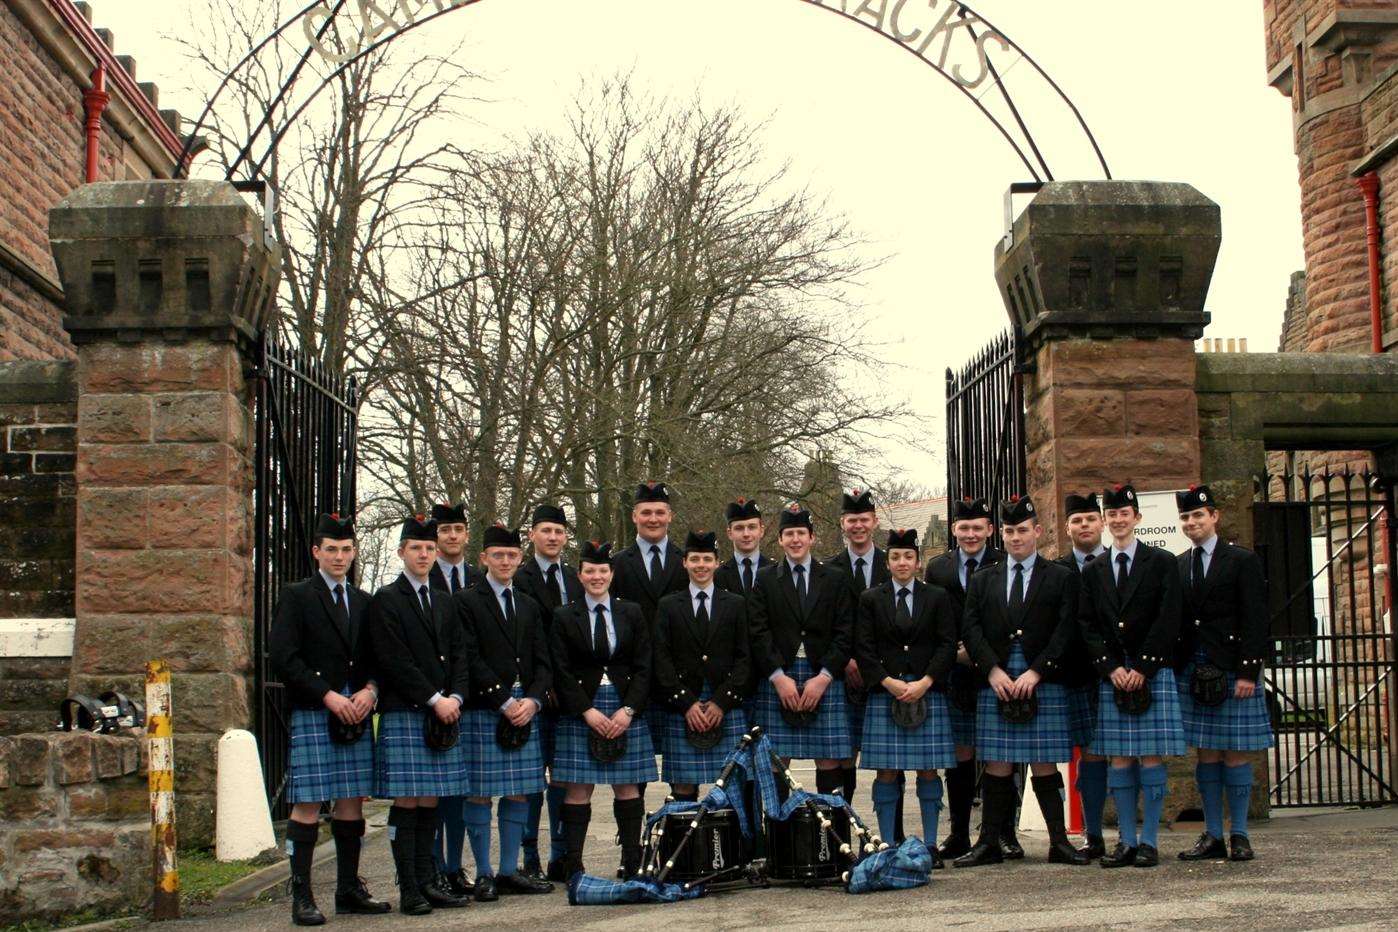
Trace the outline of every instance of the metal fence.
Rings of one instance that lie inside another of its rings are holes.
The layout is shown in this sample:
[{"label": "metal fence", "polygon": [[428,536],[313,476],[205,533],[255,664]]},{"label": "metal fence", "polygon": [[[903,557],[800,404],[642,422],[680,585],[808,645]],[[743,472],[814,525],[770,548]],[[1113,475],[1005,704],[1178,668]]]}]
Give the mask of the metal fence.
[{"label": "metal fence", "polygon": [[[955,503],[965,497],[988,499],[993,510],[997,502],[1025,492],[1024,406],[1017,346],[1012,332],[1006,331],[977,353],[960,371],[946,370],[947,442],[949,527]],[[995,545],[999,547],[998,530]]]},{"label": "metal fence", "polygon": [[312,572],[311,537],[319,513],[329,512],[353,513],[355,500],[357,392],[353,378],[341,380],[303,352],[282,347],[269,336],[259,351],[259,365],[255,375],[254,689],[255,727],[267,791],[275,819],[286,817],[285,791],[289,716],[284,688],[269,665],[267,637],[280,589],[286,584],[306,577]]},{"label": "metal fence", "polygon": [[1261,501],[1255,506],[1256,541],[1268,573],[1273,656],[1264,681],[1277,743],[1271,754],[1271,806],[1378,805],[1397,801],[1398,750],[1391,731],[1395,678],[1395,658],[1386,569],[1393,566],[1393,542],[1386,528],[1393,511],[1393,490],[1367,471],[1341,470],[1260,476]]}]

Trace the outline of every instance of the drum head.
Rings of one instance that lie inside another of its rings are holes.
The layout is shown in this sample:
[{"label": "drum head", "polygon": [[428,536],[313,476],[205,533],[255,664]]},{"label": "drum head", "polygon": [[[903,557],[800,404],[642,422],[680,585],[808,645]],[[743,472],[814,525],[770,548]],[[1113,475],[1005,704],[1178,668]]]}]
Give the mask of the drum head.
[{"label": "drum head", "polygon": [[625,756],[627,748],[627,733],[622,734],[615,738],[604,738],[595,731],[589,729],[588,740],[589,752],[593,759],[602,764],[609,764],[618,762]]},{"label": "drum head", "polygon": [[997,700],[1000,713],[1004,720],[1012,724],[1026,724],[1034,719],[1038,710],[1038,699],[1035,693],[1026,698],[1013,698],[1009,700]]},{"label": "drum head", "polygon": [[717,746],[723,738],[723,729],[721,724],[705,731],[697,731],[693,729],[686,723],[685,732],[687,742],[697,750],[707,751]]},{"label": "drum head", "polygon": [[502,715],[498,718],[495,733],[495,741],[500,748],[507,751],[518,751],[526,745],[532,732],[533,723],[532,719],[523,726],[516,726]]},{"label": "drum head", "polygon": [[1148,682],[1139,689],[1132,691],[1125,691],[1114,687],[1114,699],[1118,708],[1122,713],[1130,715],[1141,715],[1148,711],[1152,703],[1152,695]]},{"label": "drum head", "polygon": [[926,697],[925,696],[912,703],[895,700],[890,703],[890,713],[894,723],[905,729],[914,729],[919,727],[925,722],[927,715]]}]

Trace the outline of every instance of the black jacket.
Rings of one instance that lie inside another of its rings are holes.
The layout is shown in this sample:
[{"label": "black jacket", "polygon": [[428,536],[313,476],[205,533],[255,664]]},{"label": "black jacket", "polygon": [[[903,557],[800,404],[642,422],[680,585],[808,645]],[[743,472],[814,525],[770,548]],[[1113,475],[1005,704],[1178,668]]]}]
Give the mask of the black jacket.
[{"label": "black jacket", "polygon": [[911,589],[911,627],[902,629],[895,625],[895,596],[898,586],[891,579],[860,594],[855,632],[855,656],[862,676],[869,689],[878,689],[885,677],[932,676],[934,689],[945,690],[944,680],[954,662],[957,649],[957,627],[950,597],[943,589],[914,580]]},{"label": "black jacket", "polygon": [[1180,670],[1193,659],[1196,645],[1201,646],[1212,663],[1245,679],[1258,681],[1270,646],[1267,584],[1261,559],[1252,551],[1220,541],[1216,546],[1206,574],[1201,598],[1196,600],[1191,582],[1192,550],[1177,556],[1182,592],[1182,622],[1175,664]]},{"label": "black jacket", "polygon": [[706,634],[698,629],[689,588],[665,596],[660,600],[655,625],[653,646],[655,693],[657,699],[673,710],[684,712],[696,701],[705,681],[713,687],[712,701],[727,713],[738,707],[748,695],[751,681],[749,624],[746,600],[740,595],[722,590],[715,585]]},{"label": "black jacket", "polygon": [[579,716],[594,706],[594,697],[604,673],[609,677],[625,705],[636,709],[638,716],[646,707],[651,686],[652,662],[650,627],[636,604],[612,597],[611,608],[617,643],[607,664],[599,664],[594,656],[592,642],[593,620],[583,599],[564,605],[555,612],[550,634],[554,676],[553,687],[563,713]]},{"label": "black jacket", "polygon": [[1018,639],[1029,667],[1049,682],[1062,682],[1064,651],[1076,625],[1080,589],[1078,574],[1044,558],[1036,559],[1026,590],[1020,616],[1012,617],[1008,604],[1006,588],[1012,560],[1008,559],[972,576],[962,628],[962,639],[980,674],[986,678],[997,665],[1005,670],[1013,639]]},{"label": "black jacket", "polygon": [[379,712],[426,708],[433,693],[457,694],[464,698],[470,695],[469,669],[464,634],[449,596],[440,591],[430,593],[431,618],[424,617],[418,597],[406,576],[401,574],[394,581],[378,589],[371,600],[368,619],[380,691]]},{"label": "black jacket", "polygon": [[[958,550],[954,548],[930,560],[923,577],[928,584],[942,587],[950,595],[959,626],[964,612],[966,592],[961,585],[958,569]],[[983,550],[975,573],[972,574],[971,579],[984,568],[1003,561],[1006,554],[987,545]]]},{"label": "black jacket", "polygon": [[[1081,628],[1076,619],[1063,652],[1061,665],[1063,672],[1062,682],[1069,686],[1095,686],[1101,679],[1093,662],[1094,658],[1082,636]],[[1070,549],[1068,554],[1054,562],[1070,570],[1081,579],[1081,572],[1075,557]]]},{"label": "black jacket", "polygon": [[[855,576],[848,548],[844,547],[824,560],[822,564],[839,569],[848,574],[854,586],[853,592],[857,605],[858,597],[865,589],[862,578]],[[888,569],[886,551],[881,548],[875,547],[872,553],[871,588],[889,580],[891,575]]]},{"label": "black jacket", "polygon": [[[714,580],[716,587],[732,593],[744,596],[749,595],[745,591],[742,584],[742,570],[735,556],[720,564],[715,573]],[[762,568],[773,564],[772,560],[759,553],[758,563],[754,569],[754,585],[756,580],[756,572]]]},{"label": "black jacket", "polygon": [[750,624],[753,647],[753,662],[757,676],[768,677],[778,668],[789,670],[796,658],[798,646],[804,642],[807,658],[814,671],[826,668],[838,680],[843,680],[845,667],[852,654],[854,607],[849,580],[839,571],[812,559],[804,609],[799,603],[789,562],[784,557],[759,573],[749,600]]},{"label": "black jacket", "polygon": [[[529,595],[545,610],[545,627],[551,621],[553,612],[560,606],[554,604],[551,591],[547,585],[546,577],[533,556],[528,556],[523,561],[514,577],[514,586]],[[561,581],[568,603],[583,599],[585,593],[576,571],[560,560]]]},{"label": "black jacket", "polygon": [[459,591],[452,599],[464,633],[472,690],[467,703],[478,708],[496,710],[510,698],[513,683],[518,679],[527,698],[537,699],[542,707],[551,685],[551,662],[543,608],[516,586],[511,588],[516,617],[513,624],[507,621],[498,599],[488,579],[477,586]]},{"label": "black jacket", "polygon": [[290,707],[304,709],[324,709],[324,693],[348,687],[353,694],[373,679],[372,656],[366,623],[370,599],[369,594],[347,582],[346,594],[349,610],[349,623],[335,605],[331,591],[320,574],[316,573],[304,580],[285,586],[281,593],[269,636],[268,651],[274,668],[286,688]]},{"label": "black jacket", "polygon": [[628,601],[638,606],[647,622],[653,624],[660,597],[688,586],[688,575],[683,566],[683,552],[671,541],[666,544],[663,569],[659,580],[653,582],[648,574],[649,553],[644,553],[634,544],[614,553],[612,558],[613,578],[610,590],[612,595]]},{"label": "black jacket", "polygon": [[1082,574],[1079,620],[1081,632],[1099,676],[1106,680],[1114,669],[1128,665],[1148,677],[1175,661],[1182,605],[1179,572],[1175,557],[1166,551],[1137,541],[1137,549],[1124,592],[1118,594],[1110,551],[1093,561]]},{"label": "black jacket", "polygon": [[[473,567],[467,561],[461,565],[464,572],[464,578],[461,583],[461,589],[471,588],[484,580],[484,574],[479,568]],[[450,592],[447,578],[441,569],[440,563],[434,562],[429,572],[429,584],[432,589]]]}]

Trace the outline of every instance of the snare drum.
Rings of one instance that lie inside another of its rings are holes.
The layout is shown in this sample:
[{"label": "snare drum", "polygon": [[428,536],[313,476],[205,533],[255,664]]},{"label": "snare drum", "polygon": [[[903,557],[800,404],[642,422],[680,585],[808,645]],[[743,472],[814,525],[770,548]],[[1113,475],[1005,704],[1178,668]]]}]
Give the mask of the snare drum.
[{"label": "snare drum", "polygon": [[663,830],[658,842],[659,862],[662,867],[673,858],[674,864],[666,876],[667,883],[684,883],[706,878],[723,871],[744,866],[747,862],[743,855],[743,842],[736,810],[724,808],[698,814],[700,822],[682,851],[676,851],[689,830],[696,813],[672,813],[664,817],[661,823]]},{"label": "snare drum", "polygon": [[843,868],[838,849],[842,839],[847,840],[851,837],[849,813],[844,808],[834,809],[823,803],[815,803],[814,807],[832,824],[832,832],[828,834],[822,831],[816,815],[809,806],[798,808],[787,821],[777,821],[768,817],[765,823],[768,845],[767,873],[770,879],[804,881],[839,881]]}]

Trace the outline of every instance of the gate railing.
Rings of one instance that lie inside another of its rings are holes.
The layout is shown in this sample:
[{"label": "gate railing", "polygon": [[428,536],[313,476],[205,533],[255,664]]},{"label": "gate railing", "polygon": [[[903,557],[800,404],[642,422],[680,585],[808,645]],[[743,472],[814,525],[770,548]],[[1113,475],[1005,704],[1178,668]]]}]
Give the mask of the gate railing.
[{"label": "gate railing", "polygon": [[311,537],[318,515],[324,512],[354,513],[358,391],[353,378],[341,379],[303,352],[283,347],[270,335],[259,349],[259,366],[255,373],[254,532],[254,723],[266,787],[274,818],[284,818],[289,718],[284,687],[269,664],[268,635],[278,595],[285,584],[304,578],[312,573]]},{"label": "gate railing", "polygon": [[[946,369],[946,417],[948,481],[948,527],[955,504],[964,497],[986,498],[994,511],[996,503],[1025,490],[1025,456],[1023,391],[1018,370],[1019,355],[1012,331],[1006,331],[979,351],[959,372]],[[999,544],[998,527],[995,544]]]}]

